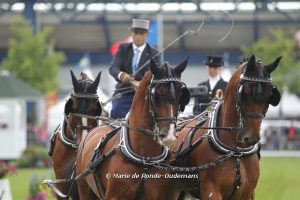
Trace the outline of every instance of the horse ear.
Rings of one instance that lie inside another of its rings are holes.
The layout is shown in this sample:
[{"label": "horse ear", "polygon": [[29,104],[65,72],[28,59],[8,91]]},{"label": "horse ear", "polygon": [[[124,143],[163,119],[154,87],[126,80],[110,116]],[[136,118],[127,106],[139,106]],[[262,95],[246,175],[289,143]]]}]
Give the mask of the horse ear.
[{"label": "horse ear", "polygon": [[185,60],[174,68],[174,71],[176,75],[181,75],[182,73],[186,68],[189,58],[189,55]]},{"label": "horse ear", "polygon": [[246,66],[246,68],[244,72],[245,77],[246,76],[250,74],[251,74],[251,72],[255,71],[255,67],[256,61],[255,61],[256,59],[254,53],[250,58]]},{"label": "horse ear", "polygon": [[154,59],[152,58],[151,57],[150,65],[150,69],[152,73],[153,75],[154,73],[154,75],[159,73],[159,69]]},{"label": "horse ear", "polygon": [[276,69],[278,65],[281,60],[282,56],[281,56],[277,58],[276,59],[276,60],[270,64],[266,65],[265,64],[265,68],[269,73],[270,74]]},{"label": "horse ear", "polygon": [[90,87],[91,87],[92,90],[97,90],[99,84],[102,71],[100,71],[97,76],[96,78]]},{"label": "horse ear", "polygon": [[72,81],[73,87],[75,91],[78,87],[78,83],[77,79],[74,74],[72,70],[70,70]]}]

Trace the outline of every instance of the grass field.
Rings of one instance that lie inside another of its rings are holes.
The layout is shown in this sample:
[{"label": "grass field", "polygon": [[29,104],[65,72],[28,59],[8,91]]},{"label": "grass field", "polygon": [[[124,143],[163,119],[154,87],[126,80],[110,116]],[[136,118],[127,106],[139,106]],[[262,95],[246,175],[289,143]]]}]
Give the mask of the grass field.
[{"label": "grass field", "polygon": [[[300,158],[262,158],[260,163],[261,173],[260,177],[256,191],[256,200],[300,200],[300,189],[299,191],[300,183]],[[24,170],[19,170],[17,175],[13,175],[9,177],[12,191],[13,195],[13,200],[27,200],[29,193],[29,185],[30,179],[33,174],[39,174],[45,177],[51,177],[52,173],[50,169],[28,169]],[[52,198],[48,198],[48,200],[54,200],[53,196]]]},{"label": "grass field", "polygon": [[259,180],[258,185],[256,189],[256,200],[300,200],[300,158],[271,158],[266,157],[261,159],[260,166],[261,171]]}]

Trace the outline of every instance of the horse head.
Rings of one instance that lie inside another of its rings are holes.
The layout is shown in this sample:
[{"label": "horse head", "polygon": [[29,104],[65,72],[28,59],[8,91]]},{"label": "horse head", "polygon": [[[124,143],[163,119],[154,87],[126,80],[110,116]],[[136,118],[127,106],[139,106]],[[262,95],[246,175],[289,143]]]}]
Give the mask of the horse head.
[{"label": "horse head", "polygon": [[[148,116],[153,119],[149,119],[150,124],[149,126],[153,127],[153,133],[156,137],[159,143],[163,145],[168,145],[176,139],[176,125],[177,117],[180,111],[184,111],[185,106],[189,103],[190,97],[189,91],[186,86],[181,80],[181,74],[185,69],[187,65],[188,59],[187,59],[175,67],[174,68],[170,67],[168,63],[166,63],[162,66],[158,66],[152,58],[150,65],[150,71],[146,75],[146,82],[142,80],[140,86],[137,90],[141,90],[144,95],[144,97],[147,101]],[[144,90],[142,89],[143,87],[144,84]]]},{"label": "horse head", "polygon": [[70,71],[71,75],[73,87],[73,90],[65,106],[65,115],[72,115],[79,120],[81,125],[75,125],[83,130],[85,129],[89,130],[93,127],[95,127],[96,122],[93,120],[93,125],[88,124],[92,124],[91,120],[88,120],[85,116],[97,116],[101,115],[102,107],[99,101],[97,93],[97,89],[100,81],[101,72],[99,72],[95,80],[93,82],[83,71],[81,74],[81,79],[77,80],[72,70]]},{"label": "horse head", "polygon": [[269,104],[276,106],[279,104],[281,97],[276,85],[271,81],[271,74],[277,67],[282,57],[278,57],[273,63],[267,65],[263,64],[262,60],[257,60],[253,54],[248,61],[241,64],[233,75],[228,84],[225,95],[225,98],[235,98],[235,102],[232,106],[230,110],[236,109],[239,131],[236,138],[236,142],[240,142],[247,146],[252,145],[260,141],[260,130],[261,122],[267,112]]}]

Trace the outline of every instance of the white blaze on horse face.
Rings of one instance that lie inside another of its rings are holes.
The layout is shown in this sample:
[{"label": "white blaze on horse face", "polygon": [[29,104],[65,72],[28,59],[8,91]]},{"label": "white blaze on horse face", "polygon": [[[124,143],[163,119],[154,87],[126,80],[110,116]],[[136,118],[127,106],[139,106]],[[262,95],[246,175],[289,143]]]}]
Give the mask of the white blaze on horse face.
[{"label": "white blaze on horse face", "polygon": [[[175,133],[176,135],[176,128],[174,123],[172,123],[169,125],[169,129],[168,132],[167,137],[163,138],[163,143],[167,145],[168,145],[172,142],[176,140]],[[175,117],[174,114],[173,107],[174,106],[170,105],[170,115],[171,117]]]},{"label": "white blaze on horse face", "polygon": [[[87,118],[86,117],[82,117],[82,126],[87,127],[88,123],[87,125]],[[82,134],[82,138],[85,137],[88,132],[86,129],[83,129]]]}]

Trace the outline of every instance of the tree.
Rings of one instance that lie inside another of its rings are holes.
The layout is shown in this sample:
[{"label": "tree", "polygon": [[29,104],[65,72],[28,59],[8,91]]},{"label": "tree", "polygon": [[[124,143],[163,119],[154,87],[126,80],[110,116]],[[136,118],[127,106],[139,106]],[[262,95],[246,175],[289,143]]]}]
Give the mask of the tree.
[{"label": "tree", "polygon": [[10,27],[14,35],[9,39],[8,54],[6,59],[2,63],[3,68],[15,73],[18,78],[22,79],[38,90],[44,93],[49,93],[58,90],[58,82],[57,78],[60,65],[64,62],[65,58],[64,53],[60,52],[55,52],[50,49],[54,46],[54,41],[48,38],[50,33],[52,32],[52,27],[45,27],[42,31],[38,33],[34,33],[30,26],[28,21],[23,18],[16,18],[15,23]]},{"label": "tree", "polygon": [[257,58],[261,58],[265,64],[269,64],[270,62],[274,61],[276,57],[282,56],[282,60],[277,68],[272,74],[273,81],[277,84],[281,92],[285,86],[291,92],[299,94],[300,92],[300,64],[297,60],[297,48],[296,43],[292,34],[285,33],[281,28],[276,28],[274,29],[270,29],[271,37],[266,37],[262,38],[252,45],[248,47],[242,46],[242,50],[245,57],[249,56],[254,53]]}]

